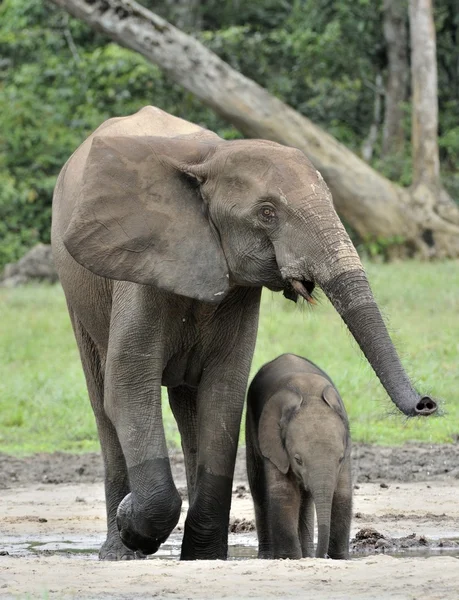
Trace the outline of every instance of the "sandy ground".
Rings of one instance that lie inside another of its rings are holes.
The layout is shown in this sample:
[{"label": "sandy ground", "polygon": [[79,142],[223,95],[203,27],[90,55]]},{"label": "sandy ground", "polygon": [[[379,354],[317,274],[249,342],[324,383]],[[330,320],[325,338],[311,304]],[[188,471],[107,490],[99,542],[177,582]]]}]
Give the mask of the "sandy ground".
[{"label": "sandy ground", "polygon": [[[378,553],[363,557],[356,555],[349,561],[306,559],[298,561],[262,561],[251,558],[223,561],[180,562],[176,559],[181,537],[180,525],[160,555],[141,561],[110,563],[97,561],[97,550],[105,536],[105,506],[98,458],[51,459],[46,457],[30,459],[25,465],[15,459],[1,457],[0,464],[4,477],[0,482],[0,554],[9,552],[0,557],[0,598],[203,598],[232,598],[397,599],[459,599],[459,480],[453,464],[459,465],[459,446],[453,445],[448,450],[451,463],[445,470],[445,456],[440,457],[427,448],[420,449],[413,461],[413,446],[408,453],[412,464],[407,472],[380,480],[386,463],[402,464],[403,451],[378,450],[372,461],[361,460],[357,469],[352,537],[371,527],[386,538],[380,538]],[[232,508],[232,521],[245,519],[244,524],[254,518],[243,467],[240,463],[236,472]],[[256,556],[254,532],[230,534],[231,556]],[[174,468],[175,481],[183,491],[183,464],[177,458]],[[419,468],[425,457],[422,450],[430,456],[428,467],[421,478]],[[385,545],[390,552],[395,544],[403,556],[390,556],[381,552]],[[414,550],[404,550],[404,546],[416,545],[416,553],[424,549],[422,556],[413,556]],[[367,551],[374,551],[376,539],[367,545]],[[446,547],[452,548],[456,555],[446,556]],[[186,505],[184,501],[181,523],[185,517]],[[360,542],[356,539],[351,546],[358,548]],[[60,479],[67,480],[61,483],[49,483]]]}]

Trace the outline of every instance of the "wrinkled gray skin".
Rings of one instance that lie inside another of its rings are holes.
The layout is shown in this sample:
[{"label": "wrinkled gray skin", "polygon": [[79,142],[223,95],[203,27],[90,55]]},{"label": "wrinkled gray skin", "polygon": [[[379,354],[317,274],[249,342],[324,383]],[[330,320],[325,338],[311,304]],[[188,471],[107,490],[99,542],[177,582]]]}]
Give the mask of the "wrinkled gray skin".
[{"label": "wrinkled gray skin", "polygon": [[254,503],[260,558],[286,558],[295,559],[314,556],[314,505],[317,516],[318,540],[315,556],[321,558],[347,559],[349,555],[349,542],[352,508],[351,446],[347,416],[340,396],[329,377],[318,367],[306,359],[290,354],[284,354],[262,367],[254,378],[249,388],[247,403],[246,434],[247,472]]},{"label": "wrinkled gray skin", "polygon": [[326,184],[301,151],[262,140],[224,141],[213,133],[150,106],[133,115],[104,122],[77,150],[63,168],[57,181],[53,204],[52,244],[56,266],[64,289],[98,428],[104,460],[108,534],[99,556],[104,559],[133,558],[135,550],[153,554],[174,528],[180,515],[181,501],[172,479],[161,415],[161,385],[168,387],[170,403],[181,434],[186,463],[190,502],[182,547],[182,559],[225,558],[232,481],[241,414],[256,335],[262,285],[296,300],[298,293],[307,298],[315,283],[321,286],[351,330],[397,406],[407,415],[434,412],[435,403],[415,393],[398,359],[368,285],[360,260],[336,213]]}]

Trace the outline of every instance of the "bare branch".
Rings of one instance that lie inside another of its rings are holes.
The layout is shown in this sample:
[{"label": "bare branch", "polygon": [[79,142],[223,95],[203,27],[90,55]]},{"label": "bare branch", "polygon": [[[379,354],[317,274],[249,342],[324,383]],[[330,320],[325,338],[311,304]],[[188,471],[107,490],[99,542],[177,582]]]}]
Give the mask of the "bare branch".
[{"label": "bare branch", "polygon": [[64,35],[67,41],[69,48],[76,63],[79,63],[81,59],[79,55],[78,50],[73,39],[68,23],[69,21],[69,17],[66,13],[64,23]]},{"label": "bare branch", "polygon": [[373,155],[374,147],[378,137],[379,127],[381,120],[381,100],[384,93],[382,77],[380,73],[378,73],[375,80],[375,84],[371,86],[375,93],[374,109],[373,114],[373,120],[367,137],[362,144],[362,157],[368,162],[370,161]]}]

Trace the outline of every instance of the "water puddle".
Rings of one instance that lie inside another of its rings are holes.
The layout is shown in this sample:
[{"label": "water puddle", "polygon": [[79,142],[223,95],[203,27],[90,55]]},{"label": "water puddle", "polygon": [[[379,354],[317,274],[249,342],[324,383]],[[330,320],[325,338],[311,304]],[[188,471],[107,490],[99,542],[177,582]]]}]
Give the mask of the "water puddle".
[{"label": "water puddle", "polygon": [[[0,547],[0,551],[7,552],[9,556],[22,557],[36,555],[77,555],[84,558],[97,560],[99,548],[103,542],[103,538],[96,536],[67,536],[63,539],[56,536],[44,536],[37,540],[31,540],[25,537],[13,536],[3,537]],[[229,546],[228,555],[229,560],[240,560],[257,557],[257,538],[252,534],[242,533],[238,534],[229,534],[228,544]],[[166,542],[162,544],[158,551],[152,558],[157,558],[169,560],[179,560],[182,537],[182,533],[172,533]]]},{"label": "water puddle", "polygon": [[[39,555],[64,555],[69,557],[73,556],[88,560],[97,560],[99,548],[103,542],[103,538],[99,536],[67,536],[62,538],[43,535],[40,539],[32,540],[16,536],[3,538],[0,551],[7,552],[9,556],[20,557]],[[443,540],[443,546],[417,547],[380,550],[376,552],[370,549],[366,550],[353,551],[351,557],[355,558],[382,553],[395,557],[416,557],[451,556],[459,559],[459,539],[450,539],[451,546],[448,545],[448,540]],[[229,560],[240,560],[257,558],[257,539],[253,533],[239,533],[237,534],[229,534],[229,549],[228,556]],[[182,533],[173,533],[169,538],[150,559],[178,560],[180,556],[180,549],[182,538]]]}]

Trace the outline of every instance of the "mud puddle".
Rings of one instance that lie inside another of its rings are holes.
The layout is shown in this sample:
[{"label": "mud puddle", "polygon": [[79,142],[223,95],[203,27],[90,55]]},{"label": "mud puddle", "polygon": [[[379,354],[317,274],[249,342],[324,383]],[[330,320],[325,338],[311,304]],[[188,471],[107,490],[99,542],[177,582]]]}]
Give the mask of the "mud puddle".
[{"label": "mud puddle", "polygon": [[[3,537],[0,549],[0,554],[7,555],[18,558],[36,555],[65,555],[98,560],[98,551],[103,542],[103,537],[95,536],[66,536],[61,538],[54,535],[45,535],[33,540],[28,537],[9,536]],[[228,556],[230,560],[241,560],[257,557],[257,538],[252,534],[245,534],[229,534],[229,541]],[[172,533],[168,539],[151,558],[157,558],[169,560],[179,560],[182,537],[182,533]]]},{"label": "mud puddle", "polygon": [[455,537],[428,538],[424,535],[419,535],[414,533],[400,537],[394,537],[386,535],[371,527],[364,527],[357,531],[354,538],[350,541],[350,549],[352,554],[359,557],[382,553],[394,557],[422,557],[439,556],[443,555],[459,558],[459,538]]},{"label": "mud puddle", "polygon": [[[351,557],[356,558],[377,554],[385,554],[389,556],[402,558],[417,557],[449,556],[459,559],[459,538],[428,539],[424,536],[414,534],[397,538],[387,538],[375,530],[369,528],[360,530],[351,541]],[[45,535],[37,539],[22,538],[14,536],[4,538],[0,552],[16,558],[35,556],[57,555],[90,560],[98,560],[98,551],[104,539],[99,536],[67,536],[60,538],[53,535]],[[228,546],[228,560],[234,560],[257,559],[257,539],[253,533],[229,534]],[[151,559],[179,560],[180,556],[180,550],[182,539],[182,533],[173,533]]]}]

